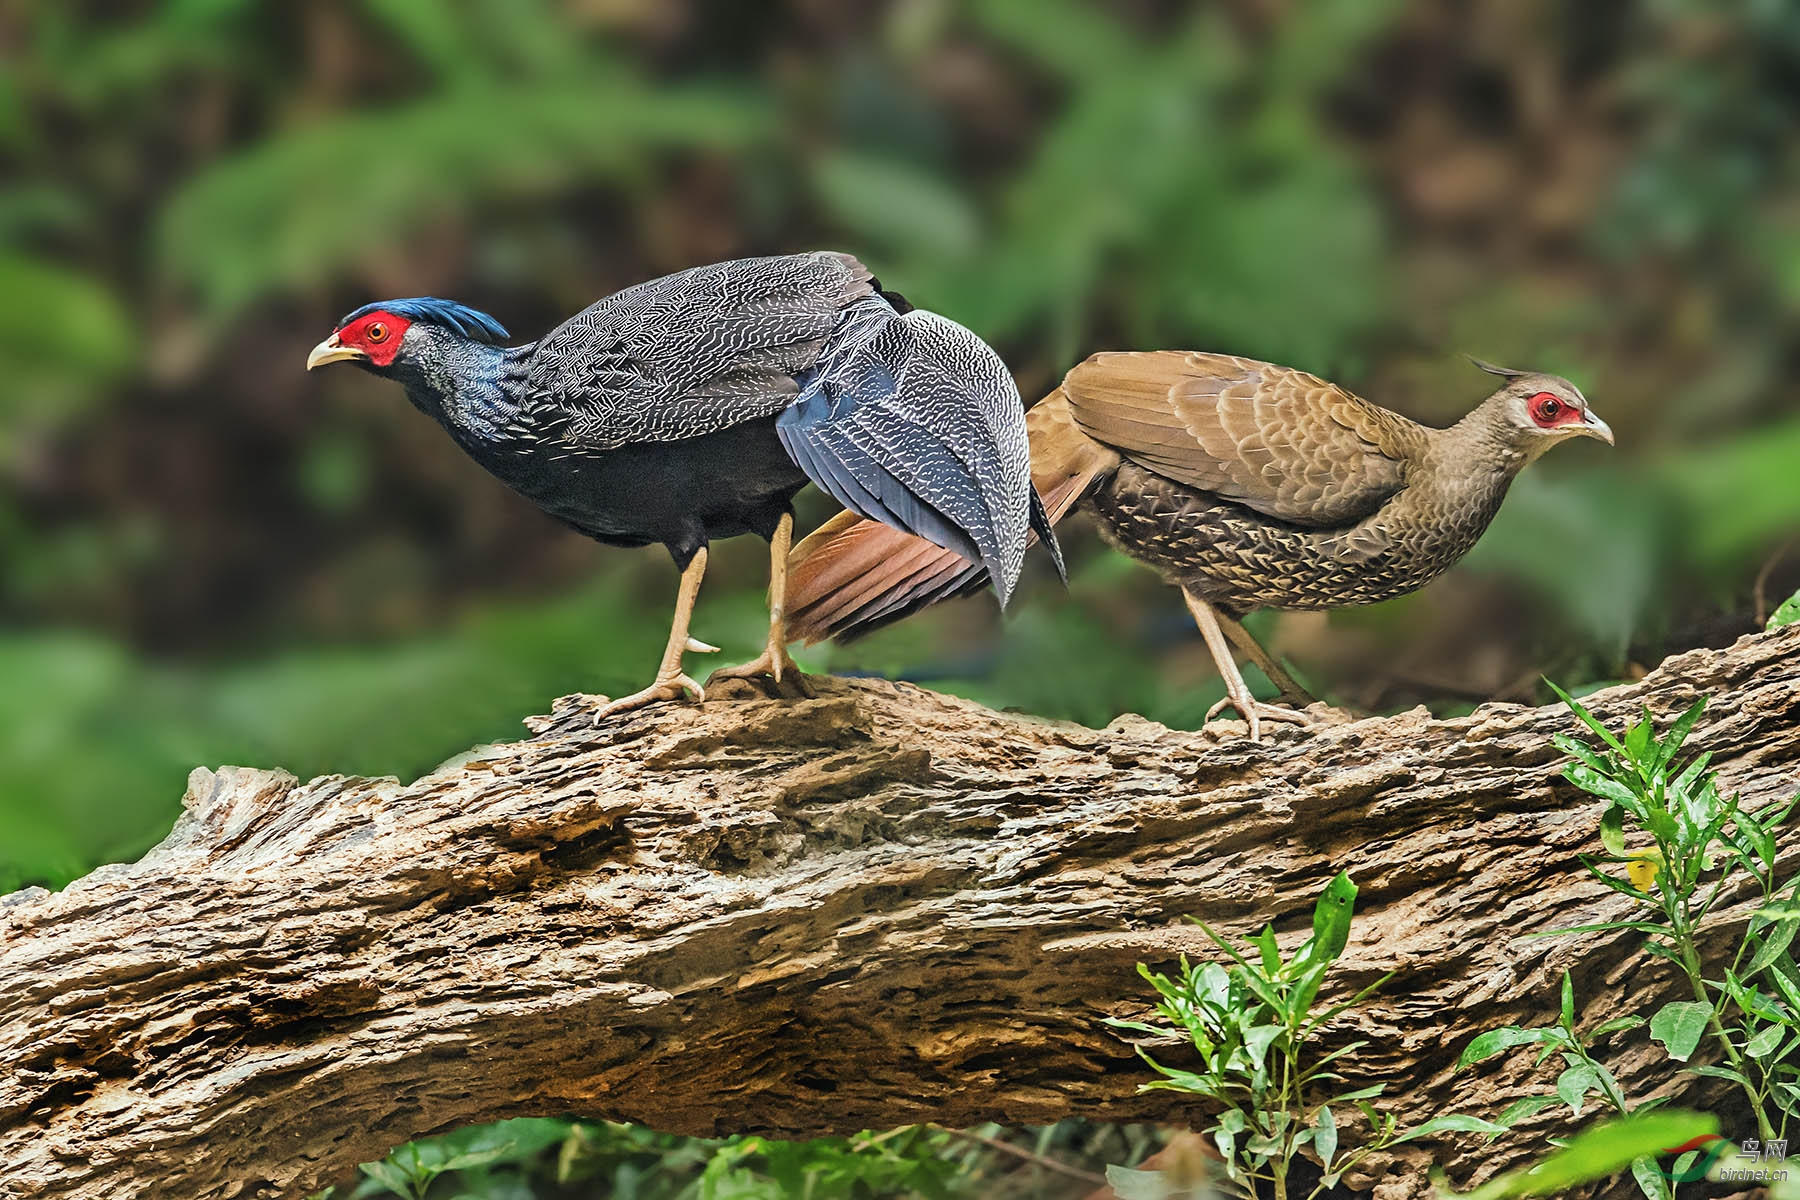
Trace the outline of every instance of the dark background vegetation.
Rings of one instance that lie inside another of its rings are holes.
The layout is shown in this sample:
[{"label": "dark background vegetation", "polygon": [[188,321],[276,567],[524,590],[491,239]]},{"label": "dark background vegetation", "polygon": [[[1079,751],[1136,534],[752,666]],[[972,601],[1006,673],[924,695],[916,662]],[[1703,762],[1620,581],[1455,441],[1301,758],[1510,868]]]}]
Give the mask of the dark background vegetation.
[{"label": "dark background vegetation", "polygon": [[[1800,426],[1789,383],[1800,344],[1800,9],[1774,0],[1226,0],[1207,4],[1054,0],[733,3],[726,0],[167,0],[157,3],[9,0],[0,18],[0,887],[65,881],[102,861],[136,856],[169,828],[189,766],[224,762],[411,776],[578,689],[619,694],[647,678],[664,634],[675,573],[661,550],[604,550],[563,531],[483,475],[390,387],[349,369],[305,374],[304,356],[343,312],[373,297],[434,293],[490,310],[525,340],[622,284],[722,257],[826,247],[855,250],[891,285],[992,339],[1035,400],[1077,359],[1100,348],[1207,347],[1306,367],[1426,421],[1450,422],[1488,389],[1460,353],[1570,375],[1617,430],[1620,447],[1561,450],[1523,477],[1491,532],[1456,572],[1418,595],[1364,611],[1265,618],[1259,628],[1335,699],[1370,710],[1540,697],[1540,673],[1571,683],[1630,676],[1679,648],[1727,642],[1800,582],[1800,562],[1781,553],[1800,524]],[[1004,623],[983,596],[852,647],[803,655],[809,666],[902,674],[986,701],[1098,724],[1128,710],[1191,727],[1221,690],[1176,594],[1074,528],[1067,595],[1038,566]],[[751,656],[761,635],[762,545],[722,545],[694,628],[730,661]],[[829,511],[809,492],[803,529]]]}]

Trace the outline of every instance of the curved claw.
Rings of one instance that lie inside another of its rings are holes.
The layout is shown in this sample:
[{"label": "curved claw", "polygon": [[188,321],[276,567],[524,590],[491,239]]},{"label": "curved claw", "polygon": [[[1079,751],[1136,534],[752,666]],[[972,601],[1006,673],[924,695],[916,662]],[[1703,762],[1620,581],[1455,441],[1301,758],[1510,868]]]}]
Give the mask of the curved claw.
[{"label": "curved claw", "polygon": [[651,685],[635,693],[604,704],[596,712],[592,721],[596,724],[621,713],[638,709],[660,701],[687,698],[697,703],[704,699],[704,690],[698,682],[683,672],[664,679],[659,679]]},{"label": "curved claw", "polygon": [[803,696],[811,697],[813,693],[806,676],[783,648],[766,648],[756,659],[742,665],[715,670],[708,678],[707,683],[709,687],[718,681],[728,679],[752,679],[760,677],[770,678],[777,684],[788,683]]}]

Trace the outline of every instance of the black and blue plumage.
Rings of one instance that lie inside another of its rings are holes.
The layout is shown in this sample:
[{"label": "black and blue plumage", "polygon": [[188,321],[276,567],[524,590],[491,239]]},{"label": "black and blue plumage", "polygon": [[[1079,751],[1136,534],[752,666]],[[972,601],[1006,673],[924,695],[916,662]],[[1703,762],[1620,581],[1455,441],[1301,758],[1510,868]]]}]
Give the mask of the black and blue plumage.
[{"label": "black and blue plumage", "polygon": [[602,712],[700,689],[679,670],[688,616],[710,540],[751,532],[772,541],[772,633],[764,656],[738,674],[789,670],[781,608],[793,496],[810,481],[857,513],[927,539],[986,567],[1003,605],[1018,581],[1030,529],[1057,551],[1033,486],[1022,404],[1009,372],[994,351],[966,328],[883,291],[865,267],[847,253],[817,252],[730,261],[691,269],[627,288],[589,307],[535,343],[508,347],[506,330],[491,317],[451,301],[420,297],[365,305],[346,316],[307,365],[344,359],[403,384],[412,403],[437,421],[485,468],[561,522],[599,541],[619,546],[665,545],[684,574],[674,629],[656,684]]}]

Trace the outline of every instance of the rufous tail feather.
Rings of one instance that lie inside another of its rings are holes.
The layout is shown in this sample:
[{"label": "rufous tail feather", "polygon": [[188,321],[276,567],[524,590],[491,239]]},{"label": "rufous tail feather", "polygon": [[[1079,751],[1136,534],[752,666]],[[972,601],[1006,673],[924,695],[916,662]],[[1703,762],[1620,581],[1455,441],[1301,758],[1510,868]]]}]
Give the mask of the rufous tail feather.
[{"label": "rufous tail feather", "polygon": [[[947,598],[976,591],[987,583],[986,570],[955,553],[847,511],[837,515],[795,546],[789,561],[789,635],[810,644],[830,638],[849,640]],[[1041,499],[1050,526],[1065,517],[1089,491],[1118,465],[1117,454],[1079,431],[1060,388],[1027,413],[1033,485]]]}]

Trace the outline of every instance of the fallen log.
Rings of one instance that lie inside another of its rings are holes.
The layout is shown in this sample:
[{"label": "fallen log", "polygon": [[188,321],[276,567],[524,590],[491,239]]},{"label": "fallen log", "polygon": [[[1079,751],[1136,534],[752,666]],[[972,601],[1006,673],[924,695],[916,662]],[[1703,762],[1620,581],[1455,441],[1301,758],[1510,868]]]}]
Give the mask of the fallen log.
[{"label": "fallen log", "polygon": [[[1564,709],[1490,705],[1451,721],[1417,711],[1305,731],[1279,728],[1259,747],[1224,729],[1180,733],[1131,716],[1099,730],[999,713],[903,684],[821,679],[811,700],[727,699],[630,715],[593,728],[588,700],[562,701],[526,741],[483,748],[413,783],[230,768],[194,771],[178,826],[139,863],[105,867],[54,895],[35,888],[0,899],[0,1197],[304,1197],[406,1139],[472,1122],[550,1113],[632,1120],[676,1133],[814,1135],[926,1121],[1199,1120],[1201,1110],[1168,1092],[1138,1094],[1149,1073],[1101,1019],[1145,1011],[1135,963],[1209,952],[1185,914],[1243,933],[1270,921],[1299,937],[1320,886],[1341,867],[1360,884],[1359,914],[1335,985],[1348,989],[1397,972],[1341,1035],[1368,1039],[1346,1074],[1389,1085],[1385,1102],[1410,1121],[1449,1111],[1491,1116],[1517,1093],[1524,1064],[1456,1074],[1454,1055],[1481,1028],[1548,1017],[1565,966],[1588,1013],[1652,1012],[1674,983],[1627,935],[1523,940],[1522,933],[1616,917],[1623,902],[1584,876],[1577,855],[1597,849],[1598,804],[1563,781],[1550,734],[1574,728]],[[1713,699],[1690,744],[1712,750],[1724,785],[1758,805],[1800,787],[1800,627],[1670,659],[1644,680],[1593,696],[1592,707],[1614,726],[1644,705],[1665,719],[1704,693]],[[1420,1155],[1467,1179],[1508,1167],[1534,1146],[1449,1139],[1377,1165],[1358,1183],[1384,1200],[1426,1195]],[[1610,1061],[1629,1090],[1678,1087],[1690,1103],[1718,1096],[1639,1046]]]}]

